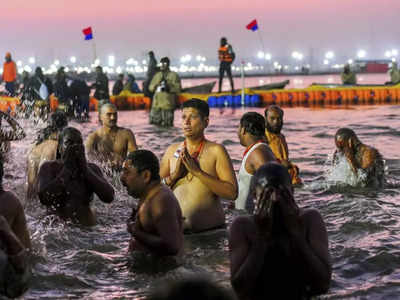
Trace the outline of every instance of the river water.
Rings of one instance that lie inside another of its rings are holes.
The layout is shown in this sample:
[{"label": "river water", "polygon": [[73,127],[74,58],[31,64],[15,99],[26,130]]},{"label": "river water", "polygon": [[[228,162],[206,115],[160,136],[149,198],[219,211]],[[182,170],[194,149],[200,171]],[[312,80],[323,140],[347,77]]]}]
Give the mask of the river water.
[{"label": "river water", "polygon": [[[284,130],[289,146],[291,158],[300,168],[304,186],[296,189],[295,197],[301,207],[316,207],[321,213],[327,225],[333,265],[333,275],[330,291],[325,297],[331,299],[398,299],[400,292],[400,134],[400,106],[357,106],[335,109],[302,108],[286,108]],[[128,256],[127,247],[130,236],[126,231],[126,220],[130,214],[132,200],[115,180],[110,179],[116,187],[116,199],[110,206],[94,199],[93,206],[97,213],[98,225],[90,228],[61,223],[57,219],[47,216],[38,201],[25,206],[34,249],[33,262],[33,280],[30,290],[24,295],[25,299],[131,299],[143,297],[154,286],[165,279],[186,277],[191,274],[208,275],[221,284],[229,287],[229,266],[226,230],[195,235],[185,236],[185,252],[183,265],[177,269],[165,271],[150,263],[144,271],[134,268],[134,259]],[[354,129],[363,142],[379,149],[386,161],[388,184],[381,190],[345,186],[337,181],[346,180],[345,175],[333,177],[327,172],[334,147],[333,135],[340,126],[348,126]],[[180,128],[181,114],[178,110],[175,115],[175,128],[161,129],[148,124],[148,111],[124,111],[119,113],[119,125],[129,128],[135,133],[139,147],[151,150],[160,158],[169,144],[183,140]],[[211,109],[210,125],[206,131],[207,138],[225,145],[238,173],[244,148],[238,143],[237,128],[242,113],[252,110],[262,113],[262,108],[225,109]],[[25,203],[25,172],[27,152],[32,145],[36,131],[30,120],[20,120],[29,135],[24,141],[13,142],[4,180],[5,189],[14,191]],[[91,113],[91,122],[82,124],[72,122],[70,125],[80,129],[85,137],[97,127],[97,113]],[[228,209],[225,202],[228,225],[239,212]]]}]

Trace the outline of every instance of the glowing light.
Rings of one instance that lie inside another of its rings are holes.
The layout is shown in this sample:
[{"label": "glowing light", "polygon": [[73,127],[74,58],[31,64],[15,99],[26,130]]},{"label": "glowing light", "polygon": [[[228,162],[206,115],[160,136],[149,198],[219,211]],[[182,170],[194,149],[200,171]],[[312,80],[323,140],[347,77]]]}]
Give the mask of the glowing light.
[{"label": "glowing light", "polygon": [[353,65],[353,60],[351,59],[350,59],[346,62],[351,65],[352,63]]},{"label": "glowing light", "polygon": [[28,60],[30,64],[34,64],[35,62],[36,61],[34,57],[30,57],[29,60]]},{"label": "glowing light", "polygon": [[21,67],[22,65],[22,61],[18,60],[16,64],[17,64],[18,67]]},{"label": "glowing light", "polygon": [[112,67],[115,65],[115,56],[113,55],[109,55],[108,58],[108,64],[111,68]]},{"label": "glowing light", "polygon": [[360,58],[365,58],[367,54],[366,51],[361,49],[361,51],[360,49],[357,53],[357,57]]},{"label": "glowing light", "polygon": [[327,59],[326,58],[323,62],[324,65],[328,65],[329,64],[329,60]]},{"label": "glowing light", "polygon": [[263,59],[264,57],[264,52],[260,51],[257,53],[257,57],[260,59]]},{"label": "glowing light", "polygon": [[335,56],[333,51],[328,51],[325,55],[326,58],[329,59],[333,59],[334,57]]},{"label": "glowing light", "polygon": [[57,58],[54,62],[54,66],[55,64],[56,66],[60,64],[60,62]]},{"label": "glowing light", "polygon": [[398,54],[398,50],[396,49],[392,49],[391,52],[392,56],[397,56]]},{"label": "glowing light", "polygon": [[265,53],[265,59],[267,60],[271,60],[272,57],[270,53]]}]

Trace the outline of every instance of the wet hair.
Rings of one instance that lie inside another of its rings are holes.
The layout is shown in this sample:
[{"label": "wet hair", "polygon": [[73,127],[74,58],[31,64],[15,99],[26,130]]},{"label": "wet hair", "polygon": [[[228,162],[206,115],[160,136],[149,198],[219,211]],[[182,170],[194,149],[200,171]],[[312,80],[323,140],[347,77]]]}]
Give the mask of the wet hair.
[{"label": "wet hair", "polygon": [[154,57],[154,52],[153,51],[149,51],[148,54],[150,56]]},{"label": "wet hair", "polygon": [[164,57],[160,59],[160,63],[168,63],[166,64],[170,65],[170,59],[168,57]]},{"label": "wet hair", "polygon": [[209,117],[209,106],[207,102],[196,98],[192,98],[192,99],[185,101],[182,105],[182,109],[187,108],[195,108],[199,113],[202,117],[203,119],[207,117]]},{"label": "wet hair", "polygon": [[[253,196],[255,191],[257,187],[261,187],[264,190],[270,188],[280,188],[280,186],[288,187],[292,187],[291,178],[288,172],[287,168],[280,164],[275,162],[269,162],[260,167],[255,173],[251,179],[249,192],[247,198],[247,203],[251,203],[249,209],[252,210],[254,209]],[[256,223],[261,222],[265,215],[269,214],[268,210],[271,208],[271,199],[263,196],[258,204],[258,209],[254,212]],[[280,215],[280,211],[275,205],[273,208],[273,218],[277,220],[278,222],[281,217]]]},{"label": "wet hair", "polygon": [[39,129],[35,143],[37,145],[48,139],[51,134],[57,132],[61,131],[62,129],[68,125],[67,115],[63,112],[58,111],[51,114],[49,119],[48,122],[48,126],[40,130]]},{"label": "wet hair", "polygon": [[189,278],[185,278],[180,280],[173,281],[169,281],[165,283],[151,292],[147,300],[184,300],[188,299],[195,300],[231,300],[236,299],[225,288],[221,287],[207,279],[195,276],[189,276]]},{"label": "wet hair", "polygon": [[68,135],[74,135],[80,139],[83,145],[83,140],[81,132],[77,129],[73,127],[67,127],[62,130],[58,137],[58,143],[56,155],[56,159],[61,159],[61,149],[63,142],[64,137]]},{"label": "wet hair", "polygon": [[335,136],[335,140],[340,136],[342,139],[347,140],[351,139],[352,138],[357,142],[359,142],[359,140],[356,134],[352,129],[346,128],[341,128],[336,132]]},{"label": "wet hair", "polygon": [[222,45],[222,43],[227,44],[227,38],[225,37],[221,37],[220,41],[221,43]]},{"label": "wet hair", "polygon": [[154,154],[154,153],[148,150],[144,150],[140,149],[142,150],[137,150],[133,152],[131,152],[127,155],[126,160],[131,162],[133,166],[137,169],[138,173],[140,173],[145,170],[149,170],[151,173],[151,181],[160,181],[160,167],[158,159]]},{"label": "wet hair", "polygon": [[100,115],[103,114],[103,110],[106,108],[112,108],[116,110],[117,112],[117,108],[114,104],[110,103],[106,103],[102,105],[100,109]]},{"label": "wet hair", "polygon": [[265,121],[264,117],[260,114],[256,112],[246,112],[242,117],[240,121],[240,123],[241,127],[245,129],[246,131],[247,132],[254,136],[259,137],[264,136],[265,132]]},{"label": "wet hair", "polygon": [[268,116],[268,112],[269,110],[273,110],[279,113],[283,119],[284,113],[284,111],[277,105],[271,105],[267,107],[264,112],[265,118],[269,117]]},{"label": "wet hair", "polygon": [[275,162],[268,162],[259,168],[255,173],[251,181],[251,185],[250,189],[254,189],[257,185],[270,186],[277,188],[281,185],[287,186],[291,186],[291,178],[288,172],[287,168],[280,164]]}]

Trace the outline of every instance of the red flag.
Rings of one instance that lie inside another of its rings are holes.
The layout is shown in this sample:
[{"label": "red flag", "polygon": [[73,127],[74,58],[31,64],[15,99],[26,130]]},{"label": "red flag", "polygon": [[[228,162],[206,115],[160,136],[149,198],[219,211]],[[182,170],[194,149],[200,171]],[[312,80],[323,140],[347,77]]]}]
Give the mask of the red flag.
[{"label": "red flag", "polygon": [[249,30],[256,31],[258,28],[257,20],[255,19],[253,20],[245,27]]},{"label": "red flag", "polygon": [[84,28],[82,31],[85,36],[85,40],[89,40],[93,38],[92,28],[90,27],[86,27],[88,28]]}]

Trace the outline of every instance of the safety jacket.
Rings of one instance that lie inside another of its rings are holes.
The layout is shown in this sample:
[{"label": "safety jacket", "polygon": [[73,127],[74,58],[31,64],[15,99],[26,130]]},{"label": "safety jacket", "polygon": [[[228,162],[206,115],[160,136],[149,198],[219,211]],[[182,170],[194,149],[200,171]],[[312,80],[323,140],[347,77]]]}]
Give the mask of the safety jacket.
[{"label": "safety jacket", "polygon": [[221,46],[218,51],[219,59],[222,62],[233,62],[233,52],[230,45],[228,44],[224,45],[226,46]]}]

